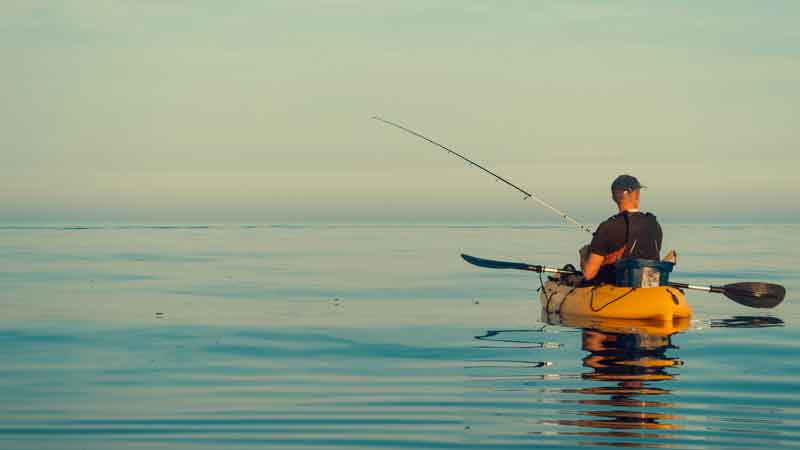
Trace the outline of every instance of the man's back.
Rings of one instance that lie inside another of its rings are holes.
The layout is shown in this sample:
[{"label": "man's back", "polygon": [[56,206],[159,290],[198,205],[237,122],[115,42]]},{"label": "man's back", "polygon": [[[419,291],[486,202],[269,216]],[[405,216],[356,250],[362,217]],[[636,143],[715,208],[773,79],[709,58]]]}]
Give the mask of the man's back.
[{"label": "man's back", "polygon": [[[628,257],[659,260],[662,241],[662,230],[655,216],[650,213],[624,211],[611,217],[599,225],[590,245],[590,251],[601,256],[606,256],[620,252],[619,258]],[[614,261],[603,261],[607,263]]]},{"label": "man's back", "polygon": [[635,258],[659,260],[662,241],[662,231],[655,215],[648,213],[624,211],[611,217],[599,225],[589,247],[589,252],[604,257],[597,281],[613,281],[613,263],[624,258]]}]

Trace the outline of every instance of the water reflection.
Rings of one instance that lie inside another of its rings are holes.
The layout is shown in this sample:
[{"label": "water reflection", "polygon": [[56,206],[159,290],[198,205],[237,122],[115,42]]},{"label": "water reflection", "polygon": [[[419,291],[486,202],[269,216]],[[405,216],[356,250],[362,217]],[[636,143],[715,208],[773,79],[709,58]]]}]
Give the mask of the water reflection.
[{"label": "water reflection", "polygon": [[[719,402],[714,391],[706,393],[705,389],[720,389],[704,380],[687,376],[681,381],[684,362],[678,355],[681,350],[673,341],[690,327],[701,334],[708,333],[709,343],[717,338],[708,328],[759,328],[784,326],[782,319],[766,316],[735,316],[704,321],[675,320],[671,322],[653,321],[564,318],[544,315],[542,328],[490,330],[474,338],[482,342],[480,348],[492,353],[494,357],[468,361],[466,367],[475,383],[491,386],[493,399],[502,395],[506,403],[488,403],[497,406],[491,423],[483,426],[496,432],[483,437],[511,436],[518,427],[524,427],[526,435],[515,439],[542,440],[554,435],[577,446],[602,446],[662,448],[693,448],[707,444],[705,434],[714,434],[720,445],[738,444],[746,437],[752,440],[781,439],[784,422],[771,420],[770,415],[781,411],[774,408],[759,409],[748,404],[752,394],[737,399],[739,406],[733,410]],[[693,374],[707,362],[701,359],[693,367]],[[735,392],[736,387],[728,387],[724,392]]]},{"label": "water reflection", "polygon": [[786,324],[780,319],[775,317],[763,316],[733,316],[733,317],[722,319],[715,319],[710,321],[710,327],[715,328],[757,328],[778,327],[782,327]]},{"label": "water reflection", "polygon": [[564,393],[580,394],[588,397],[566,402],[583,406],[575,413],[580,417],[576,419],[560,419],[552,422],[562,426],[589,428],[593,431],[559,431],[563,435],[612,438],[613,442],[587,442],[584,444],[610,445],[632,447],[662,447],[656,442],[673,438],[669,431],[682,428],[673,421],[680,418],[669,412],[674,406],[672,402],[659,400],[673,392],[662,383],[676,378],[677,374],[674,369],[683,365],[683,360],[666,352],[678,349],[672,342],[672,336],[688,328],[689,320],[665,323],[643,321],[611,320],[566,319],[556,316],[543,317],[547,323],[567,326],[581,329],[581,349],[588,353],[582,360],[582,366],[591,370],[581,373],[581,378],[598,383],[577,389],[565,389]]}]

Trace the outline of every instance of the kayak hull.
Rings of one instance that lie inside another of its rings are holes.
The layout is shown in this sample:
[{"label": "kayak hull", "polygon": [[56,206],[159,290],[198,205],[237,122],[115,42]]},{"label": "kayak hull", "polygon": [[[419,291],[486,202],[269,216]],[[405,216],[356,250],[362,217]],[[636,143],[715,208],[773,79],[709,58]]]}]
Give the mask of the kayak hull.
[{"label": "kayak hull", "polygon": [[541,319],[544,323],[580,329],[589,329],[612,334],[628,334],[645,335],[653,337],[667,337],[686,330],[690,327],[690,317],[673,317],[673,321],[654,319],[628,319],[569,315],[563,316],[558,313],[547,314],[543,308]]},{"label": "kayak hull", "polygon": [[556,314],[563,318],[582,318],[627,319],[657,321],[672,321],[678,319],[688,319],[693,313],[682,291],[674,287],[664,286],[649,288],[638,288],[622,287],[606,284],[598,286],[577,287],[560,284],[555,281],[547,281],[540,292],[540,299],[543,309],[543,314],[550,315]]}]

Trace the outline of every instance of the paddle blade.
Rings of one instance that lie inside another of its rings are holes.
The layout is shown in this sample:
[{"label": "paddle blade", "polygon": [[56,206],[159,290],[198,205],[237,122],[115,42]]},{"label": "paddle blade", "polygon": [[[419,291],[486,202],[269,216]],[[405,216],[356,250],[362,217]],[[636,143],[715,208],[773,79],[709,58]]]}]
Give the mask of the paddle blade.
[{"label": "paddle blade", "polygon": [[773,308],[782,302],[785,296],[785,287],[775,284],[756,282],[740,282],[726,285],[722,287],[724,295],[734,301],[743,305],[755,308]]},{"label": "paddle blade", "polygon": [[525,263],[520,263],[500,261],[490,260],[476,257],[464,254],[461,254],[462,258],[469,263],[473,265],[486,268],[499,269],[535,270],[535,267]]}]

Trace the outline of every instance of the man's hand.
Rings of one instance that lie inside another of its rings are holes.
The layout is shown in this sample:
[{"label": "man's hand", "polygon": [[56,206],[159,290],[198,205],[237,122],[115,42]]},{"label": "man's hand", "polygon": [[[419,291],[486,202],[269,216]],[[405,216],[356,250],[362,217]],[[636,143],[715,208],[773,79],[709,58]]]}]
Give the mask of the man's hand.
[{"label": "man's hand", "polygon": [[603,256],[593,253],[589,253],[588,258],[583,262],[582,267],[583,275],[585,280],[590,280],[594,279],[597,275],[600,268],[605,258]]},{"label": "man's hand", "polygon": [[579,266],[582,267],[589,256],[589,244],[585,245],[579,249]]}]

